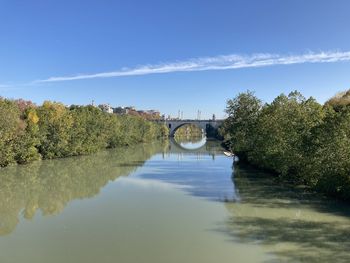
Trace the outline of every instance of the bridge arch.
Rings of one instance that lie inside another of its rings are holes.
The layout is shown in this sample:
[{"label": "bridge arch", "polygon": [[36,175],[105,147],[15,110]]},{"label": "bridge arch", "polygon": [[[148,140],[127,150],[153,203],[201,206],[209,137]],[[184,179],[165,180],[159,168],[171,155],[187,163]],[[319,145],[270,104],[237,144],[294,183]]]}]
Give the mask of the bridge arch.
[{"label": "bridge arch", "polygon": [[166,120],[165,123],[166,125],[169,129],[170,136],[172,137],[174,136],[177,129],[185,125],[195,125],[200,128],[203,132],[205,134],[208,127],[212,127],[212,128],[216,129],[221,125],[222,121],[220,120],[181,120],[175,119],[177,120]]},{"label": "bridge arch", "polygon": [[195,125],[204,131],[204,135],[209,127],[216,129],[218,129],[221,124],[222,124],[223,120],[196,120],[188,119],[184,120],[176,119],[165,119],[163,120],[155,120],[154,122],[158,123],[162,123],[166,125],[168,127],[170,136],[173,137],[177,129],[184,125],[189,124],[193,124]]},{"label": "bridge arch", "polygon": [[170,123],[169,126],[170,134],[172,137],[175,136],[176,131],[180,128],[187,125],[194,125],[199,128],[202,132],[203,135],[205,135],[206,127],[205,125],[191,122],[185,122],[180,124],[175,126],[176,127],[171,128],[172,125]]}]

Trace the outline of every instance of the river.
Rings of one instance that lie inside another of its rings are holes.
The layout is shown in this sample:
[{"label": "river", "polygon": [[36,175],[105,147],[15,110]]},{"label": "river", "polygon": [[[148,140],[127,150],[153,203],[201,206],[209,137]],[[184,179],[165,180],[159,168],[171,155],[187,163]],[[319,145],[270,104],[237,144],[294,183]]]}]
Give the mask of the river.
[{"label": "river", "polygon": [[125,263],[172,263],[281,262],[350,262],[350,206],[327,200],[302,188],[295,189],[277,182],[275,178],[247,167],[233,165],[232,158],[225,157],[218,142],[204,140],[197,143],[159,142],[103,151],[93,155],[35,162],[27,165],[11,166],[0,170],[0,263],[77,263],[81,262],[88,263],[120,262]]}]

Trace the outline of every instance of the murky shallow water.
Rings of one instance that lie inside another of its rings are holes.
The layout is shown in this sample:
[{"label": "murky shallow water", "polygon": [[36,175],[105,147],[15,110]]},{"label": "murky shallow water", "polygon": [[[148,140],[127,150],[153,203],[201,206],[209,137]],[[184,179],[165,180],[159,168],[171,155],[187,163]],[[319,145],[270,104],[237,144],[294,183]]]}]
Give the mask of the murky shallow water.
[{"label": "murky shallow water", "polygon": [[96,155],[38,162],[29,165],[10,167],[0,170],[0,262],[36,262],[123,262],[128,263],[207,262],[350,262],[350,212],[349,207],[320,199],[301,190],[292,192],[290,188],[278,186],[270,177],[243,167],[232,167],[232,159],[225,157],[217,143],[209,141],[199,149],[187,150],[176,144],[157,143],[101,152]]}]

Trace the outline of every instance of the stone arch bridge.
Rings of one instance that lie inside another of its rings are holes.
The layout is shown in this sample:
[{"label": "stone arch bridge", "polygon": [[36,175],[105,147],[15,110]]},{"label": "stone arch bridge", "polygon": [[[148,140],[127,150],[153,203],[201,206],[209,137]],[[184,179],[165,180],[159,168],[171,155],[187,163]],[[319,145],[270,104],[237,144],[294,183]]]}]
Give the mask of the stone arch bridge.
[{"label": "stone arch bridge", "polygon": [[222,124],[224,120],[196,120],[188,119],[184,120],[175,119],[171,120],[167,120],[155,121],[159,123],[164,123],[169,129],[170,136],[172,137],[174,136],[177,129],[185,125],[189,124],[193,124],[200,128],[201,129],[203,134],[206,134],[207,129],[209,128],[218,129],[221,124]]}]

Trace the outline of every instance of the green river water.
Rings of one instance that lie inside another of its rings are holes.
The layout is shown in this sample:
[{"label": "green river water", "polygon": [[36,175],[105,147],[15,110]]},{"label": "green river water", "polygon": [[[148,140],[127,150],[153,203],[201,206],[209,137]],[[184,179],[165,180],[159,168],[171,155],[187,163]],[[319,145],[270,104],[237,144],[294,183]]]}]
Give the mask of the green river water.
[{"label": "green river water", "polygon": [[272,177],[245,167],[233,166],[233,160],[224,155],[219,143],[204,140],[198,143],[158,142],[99,152],[94,155],[36,162],[26,165],[6,167],[0,170],[0,263],[103,263],[107,262],[136,263],[166,263],[287,262],[350,262],[350,207],[321,197],[303,190],[281,185]]}]

